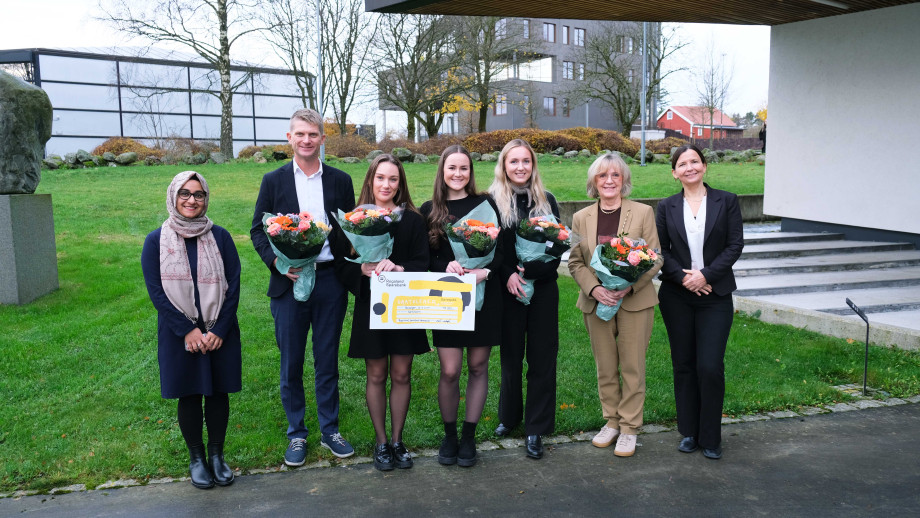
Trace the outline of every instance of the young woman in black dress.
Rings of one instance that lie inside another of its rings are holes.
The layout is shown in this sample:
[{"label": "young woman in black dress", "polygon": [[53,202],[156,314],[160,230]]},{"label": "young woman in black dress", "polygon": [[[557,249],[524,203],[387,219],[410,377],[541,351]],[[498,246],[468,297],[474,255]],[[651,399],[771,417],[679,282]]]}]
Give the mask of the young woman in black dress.
[{"label": "young woman in black dress", "polygon": [[[440,361],[440,373],[438,396],[445,433],[439,452],[438,462],[445,465],[458,464],[465,467],[473,466],[476,462],[475,432],[488,394],[488,363],[492,346],[499,345],[501,337],[501,298],[499,276],[491,274],[501,266],[502,257],[501,236],[493,260],[487,267],[467,270],[458,263],[448,242],[444,228],[446,224],[455,222],[487,200],[497,216],[498,212],[489,195],[476,191],[472,160],[468,151],[458,144],[444,149],[439,161],[432,199],[420,208],[428,223],[428,238],[431,249],[430,271],[460,274],[475,274],[478,289],[486,289],[482,309],[476,312],[474,332],[433,330],[433,339]],[[459,380],[462,369],[464,347],[467,348],[468,377],[466,391],[466,411],[459,442],[457,435],[457,423],[460,395]]]},{"label": "young woman in black dress", "polygon": [[[366,388],[366,401],[375,432],[374,466],[385,472],[397,468],[411,468],[413,464],[411,455],[401,439],[411,397],[411,369],[414,355],[430,351],[426,333],[423,329],[403,330],[370,330],[370,278],[383,272],[428,271],[429,253],[425,221],[413,204],[408,189],[405,172],[399,160],[387,153],[375,158],[369,167],[356,205],[372,204],[386,209],[404,208],[394,234],[393,251],[389,257],[377,263],[354,263],[344,259],[357,257],[344,233],[336,241],[339,250],[335,266],[340,281],[355,296],[355,300],[348,357],[365,359],[367,375]],[[386,429],[387,402],[386,389],[388,375],[391,383],[389,402],[392,444],[387,438]]]},{"label": "young woman in black dress", "polygon": [[[178,424],[190,454],[190,481],[196,488],[206,489],[216,485],[226,486],[233,482],[235,475],[224,460],[223,451],[230,410],[228,393],[241,391],[241,345],[237,314],[240,291],[240,260],[229,232],[213,223],[206,215],[210,199],[210,191],[204,177],[193,171],[185,171],[175,176],[167,190],[167,209],[169,216],[161,227],[148,235],[143,246],[141,265],[149,296],[158,313],[158,361],[160,370],[161,396],[165,399],[177,399]],[[207,457],[203,440],[203,421],[208,431]]]},{"label": "young woman in black dress", "polygon": [[[554,431],[556,399],[556,372],[558,348],[558,302],[557,269],[561,260],[526,262],[521,268],[515,253],[516,230],[521,220],[532,217],[552,215],[559,221],[559,210],[554,196],[544,189],[537,167],[535,155],[530,145],[523,140],[515,139],[506,144],[499,156],[494,179],[489,191],[500,211],[505,260],[499,272],[503,287],[503,320],[501,358],[501,385],[498,412],[500,423],[494,432],[499,436],[507,436],[523,418],[527,457],[538,459],[543,456],[542,436]],[[522,304],[516,297],[523,295],[522,278],[534,281],[534,292],[529,305]],[[527,394],[525,407],[522,378],[525,357],[527,361]]]}]

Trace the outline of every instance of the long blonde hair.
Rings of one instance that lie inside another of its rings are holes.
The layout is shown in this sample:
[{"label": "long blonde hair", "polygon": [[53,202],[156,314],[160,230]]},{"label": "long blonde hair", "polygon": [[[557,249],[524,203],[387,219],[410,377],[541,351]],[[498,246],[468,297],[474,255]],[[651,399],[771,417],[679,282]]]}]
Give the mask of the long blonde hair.
[{"label": "long blonde hair", "polygon": [[537,166],[536,156],[531,146],[525,141],[521,139],[513,139],[506,144],[500,153],[495,168],[494,179],[488,191],[492,196],[499,210],[502,227],[511,227],[517,224],[519,219],[517,213],[516,198],[512,184],[508,178],[505,166],[505,158],[512,149],[519,147],[525,147],[530,153],[532,168],[532,174],[530,178],[528,187],[530,198],[533,202],[533,206],[529,212],[529,217],[552,214],[552,209],[547,197]]}]

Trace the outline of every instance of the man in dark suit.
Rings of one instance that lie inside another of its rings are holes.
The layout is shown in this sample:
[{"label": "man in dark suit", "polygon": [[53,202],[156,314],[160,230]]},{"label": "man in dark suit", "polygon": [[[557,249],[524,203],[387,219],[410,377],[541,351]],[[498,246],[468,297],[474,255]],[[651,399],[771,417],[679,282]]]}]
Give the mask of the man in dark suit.
[{"label": "man in dark suit", "polygon": [[328,239],[317,259],[315,284],[309,300],[302,302],[293,297],[293,283],[298,277],[299,269],[293,268],[283,275],[275,266],[277,259],[263,230],[262,219],[264,214],[309,212],[316,220],[334,224],[337,210],[350,211],[354,206],[354,193],[351,178],[341,170],[322,164],[319,154],[325,140],[322,117],[315,110],[303,109],[293,113],[287,138],[293,149],[294,158],[292,162],[264,175],[256,203],[251,232],[253,245],[270,272],[268,294],[275,325],[275,334],[280,353],[280,390],[282,402],[289,424],[287,432],[289,443],[283,461],[289,466],[299,466],[305,463],[305,442],[308,432],[304,422],[305,404],[303,373],[307,337],[312,324],[316,399],[321,436],[320,444],[338,457],[348,457],[354,453],[353,447],[339,434],[338,352],[348,294],[334,274],[332,249]]}]

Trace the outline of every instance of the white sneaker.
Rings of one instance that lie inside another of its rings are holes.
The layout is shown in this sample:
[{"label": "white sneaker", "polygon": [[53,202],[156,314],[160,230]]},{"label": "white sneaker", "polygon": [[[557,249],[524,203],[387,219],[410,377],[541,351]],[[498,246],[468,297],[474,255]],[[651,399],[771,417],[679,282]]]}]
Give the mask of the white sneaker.
[{"label": "white sneaker", "polygon": [[604,425],[599,432],[594,437],[592,440],[592,444],[596,447],[601,448],[605,448],[612,444],[619,434],[619,430],[608,426]]},{"label": "white sneaker", "polygon": [[621,434],[617,442],[614,452],[615,456],[626,457],[634,455],[637,441],[637,435],[633,434]]}]

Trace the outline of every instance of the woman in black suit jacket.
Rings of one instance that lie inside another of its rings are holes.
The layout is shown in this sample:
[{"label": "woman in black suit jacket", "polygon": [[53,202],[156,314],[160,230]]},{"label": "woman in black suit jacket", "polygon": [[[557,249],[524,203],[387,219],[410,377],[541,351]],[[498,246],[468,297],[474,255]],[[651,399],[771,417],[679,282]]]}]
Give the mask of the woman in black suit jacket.
[{"label": "woman in black suit jacket", "polygon": [[717,459],[722,455],[720,428],[725,387],[724,374],[724,355],[733,317],[732,291],[737,289],[731,267],[740,256],[743,248],[743,232],[740,208],[736,194],[711,188],[703,181],[707,166],[702,151],[694,145],[686,145],[677,149],[672,156],[672,174],[683,186],[682,192],[663,200],[658,206],[656,222],[664,261],[660,277],[659,306],[668,334],[672,357],[678,429],[683,436],[678,448],[680,452],[691,453],[701,447],[706,458]]}]

